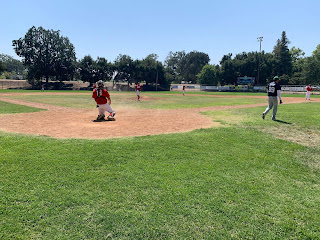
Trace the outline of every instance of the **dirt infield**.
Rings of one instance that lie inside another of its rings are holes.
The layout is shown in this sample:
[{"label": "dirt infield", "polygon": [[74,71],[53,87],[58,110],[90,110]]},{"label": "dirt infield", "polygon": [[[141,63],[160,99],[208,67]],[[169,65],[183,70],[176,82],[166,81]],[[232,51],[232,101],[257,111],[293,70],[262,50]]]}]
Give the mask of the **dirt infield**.
[{"label": "dirt infield", "polygon": [[[0,116],[0,131],[36,135],[42,135],[57,138],[68,138],[99,139],[162,134],[168,133],[185,132],[201,128],[208,128],[218,124],[200,113],[204,111],[210,111],[235,108],[244,108],[262,106],[267,106],[267,98],[254,96],[256,98],[266,98],[266,103],[230,106],[208,107],[192,109],[159,110],[149,109],[117,109],[116,121],[108,122],[91,122],[97,116],[97,109],[78,109],[24,101],[7,98],[5,94],[0,94],[0,101],[39,108],[48,110],[45,111],[29,113],[9,114]],[[304,102],[304,98],[284,98],[284,103],[295,103]],[[231,96],[234,97],[249,97],[247,96]],[[219,95],[215,97],[227,97]],[[47,93],[51,95],[56,93]],[[315,101],[319,101],[320,99],[315,99]]]}]

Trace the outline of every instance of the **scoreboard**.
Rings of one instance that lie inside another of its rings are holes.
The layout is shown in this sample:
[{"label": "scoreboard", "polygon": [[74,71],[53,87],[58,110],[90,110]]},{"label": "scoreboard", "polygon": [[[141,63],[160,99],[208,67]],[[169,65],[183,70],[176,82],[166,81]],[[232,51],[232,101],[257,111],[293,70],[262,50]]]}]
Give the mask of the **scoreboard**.
[{"label": "scoreboard", "polygon": [[238,77],[237,79],[237,83],[240,85],[254,85],[255,81],[255,77],[249,77],[245,76],[243,77]]}]

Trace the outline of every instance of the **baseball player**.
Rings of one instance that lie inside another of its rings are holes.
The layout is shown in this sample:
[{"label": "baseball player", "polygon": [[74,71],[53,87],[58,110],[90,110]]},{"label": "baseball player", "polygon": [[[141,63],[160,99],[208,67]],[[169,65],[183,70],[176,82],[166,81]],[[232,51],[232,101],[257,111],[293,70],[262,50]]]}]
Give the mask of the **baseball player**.
[{"label": "baseball player", "polygon": [[279,83],[280,80],[278,76],[273,77],[273,81],[269,83],[267,87],[268,97],[268,106],[264,112],[262,113],[262,117],[264,120],[266,115],[273,107],[273,111],[272,120],[276,121],[276,117],[278,105],[278,97],[281,105],[283,103],[281,97],[281,87]]},{"label": "baseball player", "polygon": [[140,92],[142,88],[142,85],[141,87],[140,82],[138,82],[135,88],[137,97],[138,99],[139,102],[140,100]]},{"label": "baseball player", "polygon": [[185,86],[183,86],[183,96],[185,96]]},{"label": "baseball player", "polygon": [[105,121],[105,113],[106,111],[109,112],[108,120],[114,120],[115,112],[110,105],[111,105],[111,99],[109,94],[107,90],[105,89],[104,88],[104,84],[102,80],[99,80],[96,85],[98,87],[93,90],[92,98],[94,98],[97,104],[97,107],[99,111],[99,114],[96,120],[97,121]]},{"label": "baseball player", "polygon": [[313,90],[311,86],[311,84],[309,84],[306,88],[306,92],[307,90],[306,95],[306,100],[310,100],[311,91]]}]

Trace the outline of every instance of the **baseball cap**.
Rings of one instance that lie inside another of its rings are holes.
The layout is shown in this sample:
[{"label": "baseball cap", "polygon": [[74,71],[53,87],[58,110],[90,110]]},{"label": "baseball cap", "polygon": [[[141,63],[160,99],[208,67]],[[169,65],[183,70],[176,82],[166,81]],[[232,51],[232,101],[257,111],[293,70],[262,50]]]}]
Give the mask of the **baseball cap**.
[{"label": "baseball cap", "polygon": [[275,80],[279,80],[279,78],[280,77],[276,76],[272,79],[275,81]]}]

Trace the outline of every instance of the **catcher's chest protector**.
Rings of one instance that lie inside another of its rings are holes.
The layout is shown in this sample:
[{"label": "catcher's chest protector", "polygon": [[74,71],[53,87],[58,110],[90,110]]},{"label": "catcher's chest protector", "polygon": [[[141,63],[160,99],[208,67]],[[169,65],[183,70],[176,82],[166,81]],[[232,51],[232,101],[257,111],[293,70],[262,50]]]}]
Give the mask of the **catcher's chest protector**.
[{"label": "catcher's chest protector", "polygon": [[101,97],[102,93],[102,91],[103,90],[99,89],[97,91],[97,97]]}]

